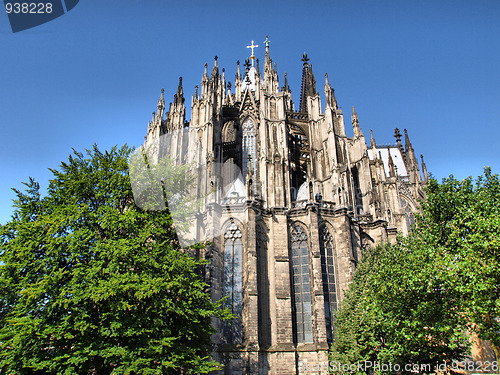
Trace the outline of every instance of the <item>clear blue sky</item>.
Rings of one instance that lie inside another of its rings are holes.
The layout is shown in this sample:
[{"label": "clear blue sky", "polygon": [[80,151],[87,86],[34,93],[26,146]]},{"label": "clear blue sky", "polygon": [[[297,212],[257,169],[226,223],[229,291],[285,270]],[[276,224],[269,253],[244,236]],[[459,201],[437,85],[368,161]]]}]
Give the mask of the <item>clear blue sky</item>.
[{"label": "clear blue sky", "polygon": [[56,168],[75,149],[81,151],[96,142],[102,150],[117,144],[141,145],[151,114],[155,109],[161,88],[165,88],[167,102],[172,101],[180,75],[183,79],[187,104],[201,78],[205,62],[212,68],[215,54],[219,56],[219,67],[226,67],[226,76],[233,84],[237,60],[243,61],[250,53],[245,47],[253,40],[260,45],[255,54],[263,61],[265,35],[269,33],[271,58],[277,63],[281,86],[287,71],[295,103],[299,103],[302,52],[307,51],[316,78],[318,91],[323,95],[324,75],[326,71],[345,115],[348,135],[353,133],[350,124],[351,107],[355,105],[365,136],[373,128],[377,143],[394,143],[394,127],[407,128],[417,154],[424,154],[429,171],[439,179],[452,174],[459,178],[480,175],[485,165],[490,165],[495,173],[499,173],[500,102],[500,0],[392,1],[377,0],[240,2],[234,1],[104,0],[80,0],[79,4],[66,15],[39,27],[12,34],[5,11],[0,11],[1,66],[0,85],[0,156],[2,177],[0,181],[0,224],[10,219],[14,194],[10,189],[33,177],[45,188],[51,175],[47,168]]}]

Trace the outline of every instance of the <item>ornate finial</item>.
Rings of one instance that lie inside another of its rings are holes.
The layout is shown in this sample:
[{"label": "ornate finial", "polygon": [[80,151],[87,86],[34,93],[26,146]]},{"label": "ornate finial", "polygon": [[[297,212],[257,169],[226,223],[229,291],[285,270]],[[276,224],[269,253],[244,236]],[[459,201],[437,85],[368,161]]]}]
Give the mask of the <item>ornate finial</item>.
[{"label": "ornate finial", "polygon": [[162,88],[161,91],[161,99],[165,98],[164,97],[164,88]]},{"label": "ornate finial", "polygon": [[268,52],[269,48],[270,41],[269,40],[268,35],[266,35],[266,41],[265,39],[264,43],[266,47],[266,52]]},{"label": "ornate finial", "polygon": [[247,48],[251,48],[251,54],[250,58],[252,61],[252,68],[254,65],[255,56],[254,53],[254,48],[258,47],[258,45],[254,45],[254,41],[252,39],[252,42],[250,46],[247,46]]},{"label": "ornate finial", "polygon": [[249,69],[251,64],[250,63],[249,59],[247,58],[245,61],[244,66],[245,66],[248,71]]},{"label": "ornate finial", "polygon": [[198,98],[198,85],[195,85],[195,98]]},{"label": "ornate finial", "polygon": [[304,51],[302,61],[304,62],[304,66],[305,65],[308,63],[309,59],[307,56],[307,55]]},{"label": "ornate finial", "polygon": [[402,143],[401,142],[401,134],[398,128],[395,129],[394,137],[395,137],[398,144]]},{"label": "ornate finial", "polygon": [[231,82],[228,82],[227,86],[229,91],[231,90]]},{"label": "ornate finial", "polygon": [[216,63],[218,59],[218,58],[217,54],[214,58],[215,60]]}]

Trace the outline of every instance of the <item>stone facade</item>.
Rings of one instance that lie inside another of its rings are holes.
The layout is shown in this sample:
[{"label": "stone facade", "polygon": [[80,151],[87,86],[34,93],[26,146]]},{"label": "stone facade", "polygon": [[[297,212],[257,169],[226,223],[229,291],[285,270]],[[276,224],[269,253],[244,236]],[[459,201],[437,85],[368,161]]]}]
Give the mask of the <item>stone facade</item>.
[{"label": "stone facade", "polygon": [[[333,337],[332,315],[342,298],[365,247],[385,241],[394,241],[397,233],[407,233],[420,199],[424,197],[422,188],[427,179],[427,171],[422,159],[423,178],[412,146],[405,129],[403,147],[400,132],[396,129],[396,143],[388,146],[376,145],[372,132],[368,147],[354,107],[351,118],[354,136],[346,137],[343,114],[326,75],[324,89],[324,111],[310,62],[304,53],[302,61],[302,86],[298,110],[294,104],[285,73],[284,84],[280,89],[277,70],[270,57],[269,44],[266,39],[265,59],[262,73],[253,53],[241,75],[238,61],[234,85],[226,81],[225,70],[220,73],[216,59],[210,76],[206,64],[199,91],[197,85],[191,103],[191,120],[187,122],[182,80],[167,113],[162,90],[157,110],[149,124],[145,144],[153,154],[153,162],[166,153],[178,162],[193,163],[197,178],[197,196],[207,204],[192,223],[192,231],[212,239],[214,244],[199,255],[209,259],[206,275],[214,300],[226,296],[226,304],[238,318],[230,323],[213,322],[218,332],[213,338],[215,358],[225,365],[224,374],[273,374],[326,373],[323,369],[305,373],[299,369],[327,363],[327,351]],[[160,138],[170,133],[167,147],[162,147]],[[206,225],[210,219],[217,225]]]}]

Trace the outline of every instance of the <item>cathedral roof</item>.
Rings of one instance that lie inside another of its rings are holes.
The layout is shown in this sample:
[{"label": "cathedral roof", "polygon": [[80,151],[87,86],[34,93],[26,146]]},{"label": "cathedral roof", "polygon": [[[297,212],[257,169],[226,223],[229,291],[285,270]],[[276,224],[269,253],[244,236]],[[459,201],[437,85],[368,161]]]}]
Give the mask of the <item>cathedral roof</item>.
[{"label": "cathedral roof", "polygon": [[[376,157],[379,158],[381,157],[383,162],[386,176],[390,178],[389,157],[389,152],[393,161],[396,171],[396,175],[403,177],[407,177],[408,175],[401,150],[396,146],[384,146],[386,147],[377,146],[376,151]],[[367,151],[370,160],[374,160],[373,149],[369,148]]]}]

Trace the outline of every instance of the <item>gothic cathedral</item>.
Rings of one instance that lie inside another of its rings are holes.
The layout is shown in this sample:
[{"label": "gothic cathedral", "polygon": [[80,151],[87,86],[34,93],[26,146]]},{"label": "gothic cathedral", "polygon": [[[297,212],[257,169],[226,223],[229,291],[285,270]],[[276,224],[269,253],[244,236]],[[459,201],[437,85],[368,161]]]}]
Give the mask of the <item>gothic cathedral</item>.
[{"label": "gothic cathedral", "polygon": [[226,365],[221,374],[298,374],[301,364],[326,364],[328,348],[335,335],[333,314],[342,298],[365,247],[385,241],[394,241],[397,233],[406,234],[413,222],[419,199],[424,198],[423,188],[428,178],[423,157],[420,168],[406,130],[402,145],[400,131],[395,129],[396,144],[382,146],[377,144],[371,131],[369,146],[359,125],[358,116],[353,107],[351,118],[354,137],[346,137],[343,114],[326,74],[324,88],[324,111],[311,65],[305,53],[302,59],[302,81],[299,106],[294,105],[285,72],[283,87],[279,86],[277,69],[270,56],[269,41],[266,37],[263,72],[254,53],[245,61],[243,75],[238,61],[234,85],[226,80],[224,68],[220,74],[216,59],[210,76],[206,64],[199,91],[197,85],[191,101],[191,120],[187,121],[181,77],[173,102],[166,112],[163,92],[148,127],[145,145],[153,151],[155,160],[166,153],[179,163],[193,163],[197,181],[196,195],[207,203],[193,220],[192,231],[213,244],[197,255],[207,258],[206,277],[214,300],[226,297],[225,303],[237,318],[225,323],[214,321],[218,333],[212,336],[215,359]]}]

